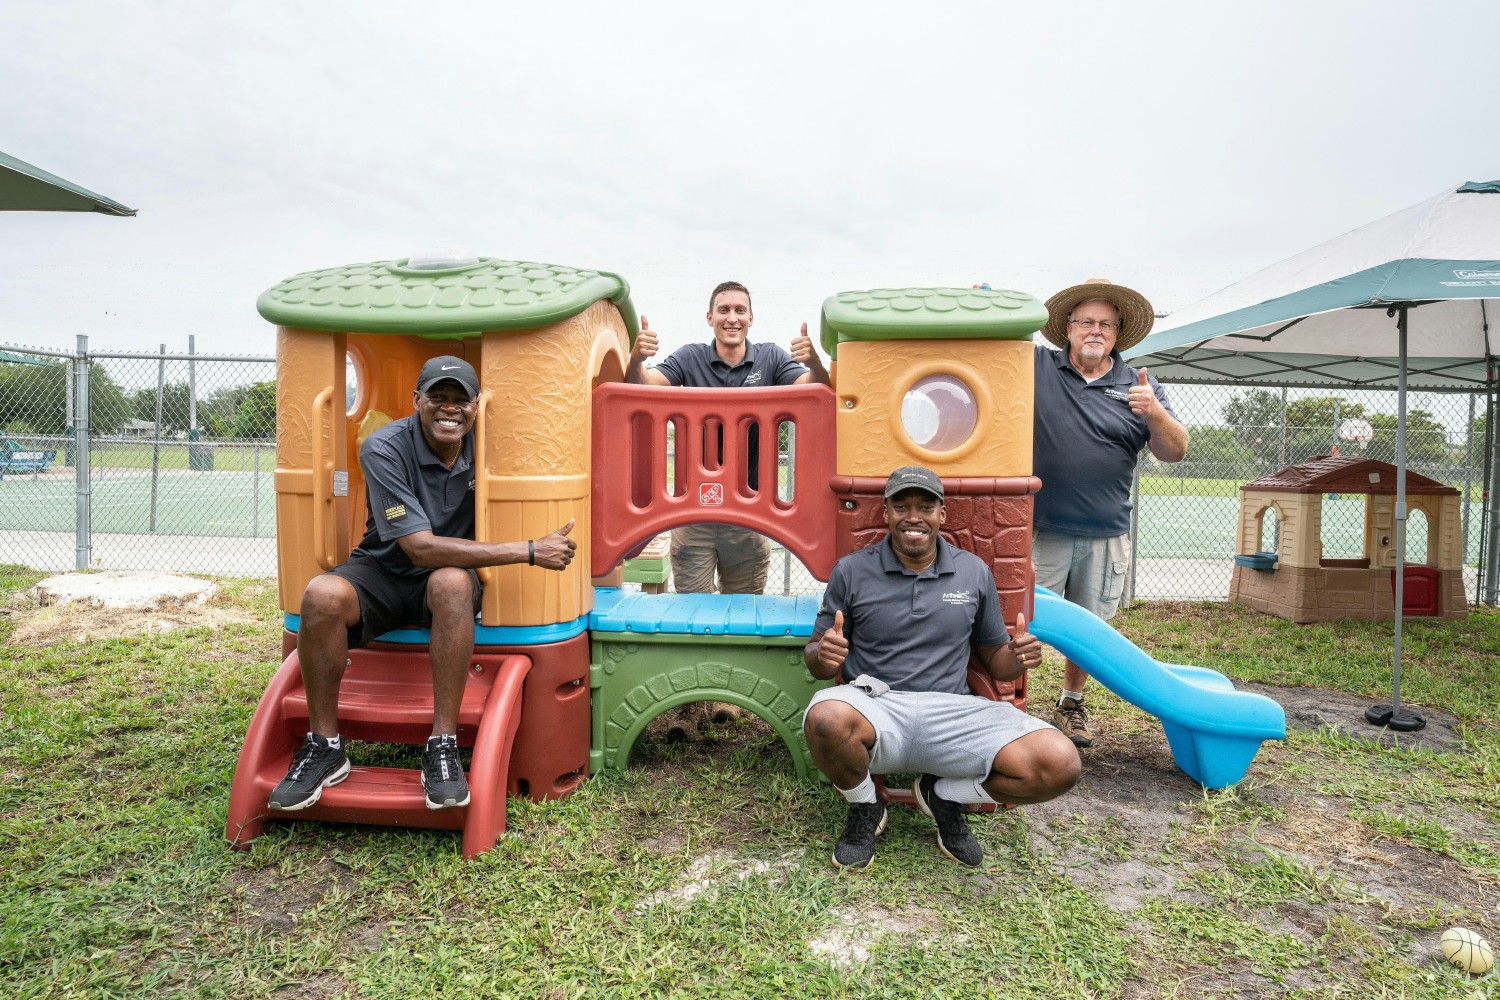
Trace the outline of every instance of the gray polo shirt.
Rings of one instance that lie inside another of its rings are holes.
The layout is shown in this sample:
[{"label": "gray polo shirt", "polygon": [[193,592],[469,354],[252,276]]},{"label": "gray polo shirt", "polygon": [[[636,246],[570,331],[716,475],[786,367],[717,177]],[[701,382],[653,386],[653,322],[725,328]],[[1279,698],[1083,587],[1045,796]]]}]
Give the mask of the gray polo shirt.
[{"label": "gray polo shirt", "polygon": [[[747,341],[745,358],[732,368],[718,356],[714,342],[689,344],[678,349],[655,367],[673,385],[688,387],[723,388],[747,388],[775,386],[792,384],[809,370],[793,360],[788,352],[779,346]],[[751,427],[748,441],[749,485],[752,489],[758,488],[758,451],[759,425]],[[722,427],[719,432],[719,453],[722,460]]]},{"label": "gray polo shirt", "polygon": [[394,576],[423,577],[432,570],[415,566],[399,545],[398,538],[428,529],[435,535],[473,539],[475,528],[473,459],[473,432],[465,436],[459,456],[450,470],[432,451],[421,429],[419,417],[414,414],[385,425],[369,435],[361,449],[360,462],[365,479],[368,505],[366,533],[350,559],[373,559]]},{"label": "gray polo shirt", "polygon": [[835,611],[842,611],[849,653],[842,669],[845,681],[867,673],[902,691],[933,691],[968,694],[967,669],[971,646],[997,646],[1009,641],[992,572],[978,557],[939,538],[937,557],[920,575],[905,568],[891,548],[889,534],[884,540],[840,558],[831,573],[814,629],[815,634],[832,626]]},{"label": "gray polo shirt", "polygon": [[[1034,351],[1034,437],[1033,473],[1043,481],[1034,501],[1033,524],[1038,529],[1086,537],[1115,537],[1129,531],[1130,488],[1134,466],[1150,435],[1145,419],[1131,412],[1128,401],[1129,388],[1137,383],[1137,370],[1114,353],[1112,369],[1090,384],[1069,364],[1067,352],[1036,344]],[[1148,372],[1148,380],[1162,406],[1175,417],[1164,389]]]}]

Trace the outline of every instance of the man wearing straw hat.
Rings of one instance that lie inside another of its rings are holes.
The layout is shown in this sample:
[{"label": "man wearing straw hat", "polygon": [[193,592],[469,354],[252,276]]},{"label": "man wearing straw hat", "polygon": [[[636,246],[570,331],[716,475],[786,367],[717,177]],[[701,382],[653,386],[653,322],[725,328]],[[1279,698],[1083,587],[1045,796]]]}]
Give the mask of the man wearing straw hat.
[{"label": "man wearing straw hat", "polygon": [[[1189,432],[1175,417],[1164,389],[1145,370],[1128,366],[1119,354],[1145,338],[1155,321],[1152,306],[1140,293],[1100,278],[1059,291],[1046,301],[1049,317],[1042,334],[1061,351],[1035,345],[1034,473],[1043,482],[1034,503],[1032,556],[1038,583],[1106,620],[1115,616],[1122,594],[1130,549],[1128,536],[1132,474],[1141,448],[1148,447],[1158,460],[1175,463],[1186,456]],[[1090,747],[1098,735],[1084,706],[1085,670],[1068,659],[1053,723],[1079,747]]]}]

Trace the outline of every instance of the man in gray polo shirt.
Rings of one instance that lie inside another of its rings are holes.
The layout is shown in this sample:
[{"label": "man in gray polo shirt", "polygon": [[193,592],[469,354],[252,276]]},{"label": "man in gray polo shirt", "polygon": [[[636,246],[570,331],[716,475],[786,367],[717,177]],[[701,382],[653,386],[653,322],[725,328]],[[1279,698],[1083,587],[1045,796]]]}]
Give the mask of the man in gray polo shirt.
[{"label": "man in gray polo shirt", "polygon": [[[658,341],[644,315],[627,370],[627,381],[639,384],[736,389],[818,382],[829,385],[829,375],[808,336],[805,322],[788,352],[775,344],[747,340],[754,319],[749,291],[739,282],[725,281],[713,289],[706,318],[713,332],[713,341],[684,345],[652,368],[645,363],[657,353]],[[670,558],[674,591],[686,593],[760,594],[766,587],[771,555],[769,539],[748,528],[727,524],[703,523],[680,526],[672,531]],[[684,705],[668,731],[669,739],[694,738],[709,716],[695,705]],[[746,456],[749,487],[759,489],[759,427],[751,428]],[[715,721],[727,721],[740,716],[736,706],[715,706]],[[722,428],[718,445],[722,454]]]},{"label": "man in gray polo shirt", "polygon": [[1041,662],[1040,644],[1019,615],[1014,636],[1006,630],[992,573],[979,558],[948,543],[938,534],[946,518],[943,483],[932,470],[912,465],[892,472],[884,491],[888,537],[836,562],[803,660],[815,678],[839,677],[846,682],[815,694],[802,726],[814,761],[849,804],[846,825],[831,855],[837,867],[865,868],[874,860],[875,838],[885,827],[886,813],[870,775],[917,771],[913,792],[919,809],[936,820],[939,848],[949,857],[971,867],[981,864],[984,851],[965,820],[968,803],[1038,803],[1061,795],[1076,783],[1081,767],[1076,749],[1057,730],[1006,703],[971,694],[966,673],[972,655],[995,681],[1010,681]]},{"label": "man in gray polo shirt", "polygon": [[[1145,337],[1155,320],[1151,304],[1139,293],[1099,278],[1061,291],[1047,300],[1049,319],[1042,332],[1060,351],[1036,344],[1034,355],[1034,473],[1043,483],[1034,500],[1033,560],[1037,582],[1108,621],[1118,611],[1129,555],[1130,486],[1139,451],[1146,446],[1162,462],[1177,462],[1186,456],[1189,432],[1176,418],[1164,389],[1145,370],[1128,366],[1119,355]],[[1052,722],[1079,747],[1091,746],[1098,733],[1084,706],[1085,670],[1069,659]]]},{"label": "man in gray polo shirt", "polygon": [[[652,368],[644,363],[657,353],[658,340],[644,318],[627,369],[627,381],[640,384],[722,388],[751,388],[816,382],[827,385],[830,377],[807,334],[805,323],[789,352],[774,344],[748,341],[748,333],[754,321],[749,291],[739,282],[726,281],[712,291],[706,320],[713,331],[713,341],[684,345]],[[674,590],[686,593],[762,593],[766,584],[770,557],[769,540],[752,530],[734,525],[696,524],[674,529],[670,553]],[[758,488],[758,428],[752,428],[747,454],[750,488]]]},{"label": "man in gray polo shirt", "polygon": [[347,562],[311,580],[302,596],[298,648],[311,729],[286,774],[270,795],[269,808],[280,811],[302,810],[318,802],[323,788],[344,781],[351,769],[338,726],[338,694],[349,648],[365,646],[383,633],[408,624],[431,626],[429,654],[433,674],[435,711],[432,731],[422,755],[422,781],[429,810],[465,806],[471,797],[458,757],[458,714],[473,648],[481,591],[475,568],[522,563],[560,571],[570,564],[577,544],[568,537],[573,521],[539,539],[514,542],[475,542],[473,429],[479,391],[477,373],[466,360],[444,355],[424,364],[413,395],[414,413],[375,430],[359,451],[368,499],[367,532]]}]

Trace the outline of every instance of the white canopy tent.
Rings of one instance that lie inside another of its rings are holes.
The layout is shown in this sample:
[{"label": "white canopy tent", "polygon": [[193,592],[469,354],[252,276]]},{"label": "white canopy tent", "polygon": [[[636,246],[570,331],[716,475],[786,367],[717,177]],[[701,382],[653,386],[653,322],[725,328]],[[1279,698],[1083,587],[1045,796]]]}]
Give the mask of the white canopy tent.
[{"label": "white canopy tent", "polygon": [[[1130,362],[1165,381],[1290,386],[1398,389],[1395,611],[1393,700],[1365,712],[1371,722],[1405,730],[1420,728],[1425,720],[1399,705],[1406,517],[1406,391],[1494,392],[1496,352],[1490,326],[1500,315],[1500,180],[1451,187],[1429,199],[1262,270],[1171,316],[1164,327],[1127,352]],[[1497,537],[1496,510],[1491,510],[1490,538]]]}]

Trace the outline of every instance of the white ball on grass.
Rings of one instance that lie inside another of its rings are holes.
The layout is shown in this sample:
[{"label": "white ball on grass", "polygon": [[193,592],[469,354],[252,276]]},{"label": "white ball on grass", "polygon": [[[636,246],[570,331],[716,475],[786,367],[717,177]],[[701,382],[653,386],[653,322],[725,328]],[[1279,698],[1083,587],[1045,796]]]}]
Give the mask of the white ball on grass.
[{"label": "white ball on grass", "polygon": [[1490,970],[1494,963],[1494,953],[1489,942],[1474,931],[1460,927],[1452,927],[1442,933],[1440,940],[1440,947],[1446,958],[1454,965],[1472,975],[1481,975]]}]

